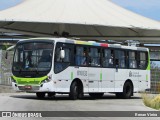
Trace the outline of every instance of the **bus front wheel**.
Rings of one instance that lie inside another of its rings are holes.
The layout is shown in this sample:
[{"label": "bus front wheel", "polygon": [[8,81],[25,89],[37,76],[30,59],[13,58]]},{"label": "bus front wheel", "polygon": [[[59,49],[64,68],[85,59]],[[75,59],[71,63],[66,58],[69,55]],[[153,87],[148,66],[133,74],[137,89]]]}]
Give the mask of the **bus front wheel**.
[{"label": "bus front wheel", "polygon": [[73,82],[70,88],[70,91],[69,96],[72,100],[76,100],[78,97],[78,86],[77,82]]},{"label": "bus front wheel", "polygon": [[43,92],[37,92],[36,94],[37,98],[43,99],[45,97],[45,93]]},{"label": "bus front wheel", "polygon": [[50,98],[56,97],[55,96],[56,93],[52,92],[49,92],[48,95],[49,99]]}]

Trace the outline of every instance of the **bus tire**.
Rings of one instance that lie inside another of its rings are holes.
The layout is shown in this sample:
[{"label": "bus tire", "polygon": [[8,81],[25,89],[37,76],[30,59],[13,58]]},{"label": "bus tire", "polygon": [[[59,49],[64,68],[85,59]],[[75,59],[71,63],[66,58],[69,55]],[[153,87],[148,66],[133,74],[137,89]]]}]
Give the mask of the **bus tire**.
[{"label": "bus tire", "polygon": [[42,99],[45,97],[45,93],[43,92],[37,92],[36,94],[37,98]]},{"label": "bus tire", "polygon": [[71,84],[69,96],[72,100],[76,100],[78,97],[78,86],[77,82],[74,82]]},{"label": "bus tire", "polygon": [[48,95],[49,98],[51,98],[55,97],[55,93],[53,92],[49,92]]},{"label": "bus tire", "polygon": [[121,93],[116,93],[116,97],[118,98],[122,98],[123,94]]},{"label": "bus tire", "polygon": [[123,89],[122,98],[127,99],[131,98],[131,97],[133,94],[133,86],[131,82],[127,81],[124,85]]},{"label": "bus tire", "polygon": [[99,98],[103,97],[104,93],[89,93],[90,97],[95,98]]}]

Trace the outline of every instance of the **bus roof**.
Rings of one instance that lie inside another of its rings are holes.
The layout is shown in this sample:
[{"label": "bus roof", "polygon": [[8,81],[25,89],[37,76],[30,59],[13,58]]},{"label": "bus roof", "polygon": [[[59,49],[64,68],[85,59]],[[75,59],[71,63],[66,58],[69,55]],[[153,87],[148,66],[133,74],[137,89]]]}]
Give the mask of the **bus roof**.
[{"label": "bus roof", "polygon": [[149,51],[149,49],[144,47],[127,46],[119,44],[111,44],[98,42],[92,41],[77,40],[65,38],[48,38],[43,37],[39,38],[33,38],[20,40],[18,43],[19,43],[23,42],[28,41],[44,40],[44,41],[46,40],[58,42],[62,42],[74,44],[87,45],[94,46],[107,47],[112,48],[127,49],[135,50],[144,51]]}]

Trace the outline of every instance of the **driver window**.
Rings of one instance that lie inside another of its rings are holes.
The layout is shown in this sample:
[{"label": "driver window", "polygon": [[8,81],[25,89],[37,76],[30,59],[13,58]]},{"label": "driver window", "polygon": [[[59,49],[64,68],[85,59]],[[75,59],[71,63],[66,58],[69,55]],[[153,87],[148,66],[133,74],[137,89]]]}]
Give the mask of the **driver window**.
[{"label": "driver window", "polygon": [[[54,72],[57,73],[61,72],[62,71],[67,68],[70,64],[71,60],[71,49],[67,47],[68,46],[64,44],[62,44],[66,46],[65,47],[64,47],[63,48],[61,43],[58,43],[57,47],[56,45],[55,56],[55,63]],[[65,51],[65,56],[62,60],[60,53],[62,49]]]}]

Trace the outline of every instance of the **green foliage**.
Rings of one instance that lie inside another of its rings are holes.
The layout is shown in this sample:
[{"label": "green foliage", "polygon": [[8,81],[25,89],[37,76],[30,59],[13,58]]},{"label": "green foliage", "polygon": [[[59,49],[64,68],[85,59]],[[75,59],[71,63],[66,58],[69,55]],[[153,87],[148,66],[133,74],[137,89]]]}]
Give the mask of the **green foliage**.
[{"label": "green foliage", "polygon": [[6,50],[9,46],[10,48],[10,46],[6,44],[2,46],[2,50]]},{"label": "green foliage", "polygon": [[152,96],[151,96],[145,93],[143,93],[142,96],[144,104],[147,106],[157,110],[160,110],[160,95],[154,96],[156,97]]}]

